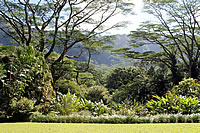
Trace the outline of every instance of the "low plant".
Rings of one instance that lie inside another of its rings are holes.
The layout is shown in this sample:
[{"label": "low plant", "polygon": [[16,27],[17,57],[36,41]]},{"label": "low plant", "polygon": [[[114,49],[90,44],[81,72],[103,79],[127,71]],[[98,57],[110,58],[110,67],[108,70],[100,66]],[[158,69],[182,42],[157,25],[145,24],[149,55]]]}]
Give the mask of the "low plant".
[{"label": "low plant", "polygon": [[10,121],[30,121],[30,117],[35,110],[36,112],[36,108],[34,106],[34,101],[33,101],[30,99],[24,97],[20,99],[19,100],[14,98],[11,101],[9,109],[9,112],[8,112],[10,115],[11,116]]},{"label": "low plant", "polygon": [[180,113],[183,114],[187,114],[198,113],[199,111],[199,102],[197,98],[188,97],[177,95],[170,93],[164,97],[154,96],[154,100],[148,101],[146,104],[146,106],[148,110],[151,114],[176,114]]},{"label": "low plant", "polygon": [[58,111],[58,114],[63,115],[70,115],[71,113],[76,111],[80,109],[78,108],[81,108],[80,103],[80,98],[77,98],[75,94],[71,94],[69,90],[68,93],[64,95],[64,94],[59,93],[57,96],[58,97],[54,99],[54,103],[53,108],[57,113]]},{"label": "low plant", "polygon": [[200,121],[200,114],[183,115],[181,114],[165,114],[163,115],[159,115],[142,117],[134,116],[122,116],[118,115],[108,116],[95,116],[97,117],[92,116],[74,115],[66,116],[48,115],[36,115],[32,117],[32,122],[36,122],[57,123],[101,123],[120,124],[125,124],[144,123],[199,123]]}]

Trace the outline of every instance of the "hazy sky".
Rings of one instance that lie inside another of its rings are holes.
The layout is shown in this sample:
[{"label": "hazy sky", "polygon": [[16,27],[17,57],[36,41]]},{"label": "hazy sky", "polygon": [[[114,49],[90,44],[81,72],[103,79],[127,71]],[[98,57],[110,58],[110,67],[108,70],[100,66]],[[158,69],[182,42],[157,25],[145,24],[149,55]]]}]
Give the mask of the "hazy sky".
[{"label": "hazy sky", "polygon": [[[146,13],[142,12],[143,6],[143,0],[128,0],[134,3],[135,5],[133,9],[135,14],[136,15],[129,15],[125,16],[121,15],[118,15],[110,19],[109,20],[106,24],[107,25],[112,25],[117,22],[124,21],[128,21],[131,23],[127,25],[128,26],[123,28],[110,30],[105,34],[128,34],[131,32],[129,31],[135,30],[139,27],[140,23],[146,20],[150,19]],[[30,0],[33,2],[39,1],[37,0]]]},{"label": "hazy sky", "polygon": [[150,19],[146,13],[142,12],[143,7],[143,3],[142,0],[130,0],[135,4],[134,9],[134,11],[135,15],[126,15],[128,16],[119,15],[115,17],[110,20],[111,22],[114,21],[112,22],[125,21],[130,21],[131,24],[128,24],[127,27],[121,28],[116,30],[112,30],[108,32],[112,34],[114,33],[115,34],[128,34],[131,32],[129,31],[135,30],[139,27],[140,23],[146,20]]}]

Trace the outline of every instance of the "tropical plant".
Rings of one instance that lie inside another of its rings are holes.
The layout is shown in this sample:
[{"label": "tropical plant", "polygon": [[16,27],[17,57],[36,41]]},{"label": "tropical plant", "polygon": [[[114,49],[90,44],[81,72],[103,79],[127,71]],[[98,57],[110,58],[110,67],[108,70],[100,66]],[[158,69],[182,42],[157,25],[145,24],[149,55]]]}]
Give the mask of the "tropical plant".
[{"label": "tropical plant", "polygon": [[30,117],[35,110],[36,112],[36,107],[34,105],[34,101],[24,97],[22,97],[22,98],[18,100],[14,98],[12,99],[10,104],[9,111],[8,113],[12,113],[9,115],[13,117],[10,118],[10,121],[30,121]]},{"label": "tropical plant", "polygon": [[86,96],[87,101],[88,100],[91,100],[93,102],[100,102],[101,100],[105,103],[108,103],[110,99],[110,95],[107,89],[108,88],[106,88],[102,86],[92,86],[94,87],[90,87]]},{"label": "tropical plant", "polygon": [[199,113],[199,102],[197,98],[188,97],[177,95],[175,95],[171,93],[170,93],[165,96],[166,97],[152,96],[156,99],[154,100],[148,101],[146,104],[146,106],[148,110],[151,114],[178,114],[176,113],[186,114]]},{"label": "tropical plant", "polygon": [[[13,56],[7,57],[9,58],[9,62],[5,64],[5,65],[4,69],[8,72],[7,77],[5,77],[5,81],[2,90],[3,90],[8,93],[5,95],[8,95],[12,97],[22,97],[20,96],[26,97],[30,99],[33,98],[37,101],[36,104],[40,103],[42,99],[47,100],[50,96],[54,94],[51,84],[52,77],[50,71],[49,73],[49,68],[46,62],[45,62],[43,54],[34,49],[32,46],[27,46],[23,46],[18,48],[17,49]],[[7,89],[9,89],[9,95]]]},{"label": "tropical plant", "polygon": [[189,97],[198,97],[199,99],[200,93],[200,84],[198,80],[197,79],[189,78],[188,79],[184,78],[184,80],[180,82],[179,83],[178,85],[174,86],[172,90],[173,90],[175,94]]},{"label": "tropical plant", "polygon": [[[2,61],[3,65],[3,69],[1,65],[1,72],[5,73],[1,79],[0,87],[1,109],[7,112],[11,103],[11,101],[14,97],[16,100],[20,100],[23,97],[34,100],[34,104],[37,105],[41,104],[50,103],[51,101],[52,96],[55,95],[52,85],[51,86],[52,78],[51,73],[50,73],[48,65],[45,60],[43,54],[39,52],[31,46],[27,46],[23,45],[23,46],[17,48],[15,52],[12,53],[12,55],[3,57]],[[9,117],[11,116],[6,116]]]},{"label": "tropical plant", "polygon": [[81,107],[80,102],[80,98],[78,98],[74,95],[76,94],[71,94],[69,90],[67,94],[59,94],[58,93],[57,98],[54,98],[54,102],[53,109],[61,115],[69,115],[73,112],[74,112],[78,111]]},{"label": "tropical plant", "polygon": [[81,107],[82,110],[86,110],[90,111],[93,116],[99,116],[104,114],[109,113],[110,108],[106,105],[104,104],[102,100],[101,100],[98,102],[94,101],[96,102],[93,102],[89,100],[85,99],[81,99],[81,100],[82,109]]}]

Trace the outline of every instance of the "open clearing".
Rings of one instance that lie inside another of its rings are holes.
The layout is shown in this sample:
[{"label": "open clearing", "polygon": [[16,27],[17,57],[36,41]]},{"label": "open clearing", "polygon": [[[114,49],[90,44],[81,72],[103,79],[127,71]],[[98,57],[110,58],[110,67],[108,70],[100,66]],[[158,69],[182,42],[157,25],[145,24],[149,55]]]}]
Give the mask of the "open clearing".
[{"label": "open clearing", "polygon": [[61,123],[1,123],[0,126],[0,133],[66,133],[116,133],[200,133],[200,124],[198,123],[186,123],[180,124],[182,123],[170,124],[120,124],[81,124]]}]

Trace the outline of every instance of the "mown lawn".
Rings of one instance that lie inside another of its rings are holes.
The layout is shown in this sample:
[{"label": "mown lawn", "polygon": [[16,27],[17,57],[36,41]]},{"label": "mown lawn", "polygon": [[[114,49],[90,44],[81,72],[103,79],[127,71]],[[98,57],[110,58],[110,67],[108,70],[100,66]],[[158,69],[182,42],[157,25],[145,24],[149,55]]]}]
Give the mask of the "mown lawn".
[{"label": "mown lawn", "polygon": [[0,123],[0,133],[200,133],[200,124],[196,123],[196,124],[191,123],[187,123],[181,124],[182,123],[170,124],[79,124],[59,123]]}]

